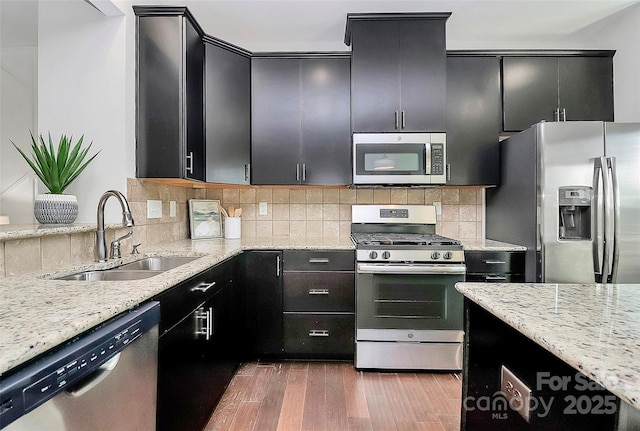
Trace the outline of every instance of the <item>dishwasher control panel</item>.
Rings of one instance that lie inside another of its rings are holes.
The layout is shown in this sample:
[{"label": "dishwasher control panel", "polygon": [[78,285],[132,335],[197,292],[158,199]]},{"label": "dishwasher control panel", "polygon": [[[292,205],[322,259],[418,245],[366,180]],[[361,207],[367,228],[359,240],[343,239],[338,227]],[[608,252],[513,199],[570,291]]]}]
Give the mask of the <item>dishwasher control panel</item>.
[{"label": "dishwasher control panel", "polygon": [[0,428],[2,428],[50,399],[60,392],[66,390],[71,393],[80,392],[91,382],[90,374],[108,370],[117,364],[120,352],[142,335],[159,323],[159,303],[151,302],[132,311],[123,316],[112,319],[85,335],[79,336],[54,352],[34,361],[33,363],[3,379],[0,383]]}]

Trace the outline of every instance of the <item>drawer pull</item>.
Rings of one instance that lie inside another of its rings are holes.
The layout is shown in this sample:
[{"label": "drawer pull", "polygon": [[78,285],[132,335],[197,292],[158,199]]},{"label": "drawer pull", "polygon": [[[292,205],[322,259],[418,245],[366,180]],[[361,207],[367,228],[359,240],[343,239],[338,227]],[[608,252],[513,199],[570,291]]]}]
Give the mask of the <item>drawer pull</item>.
[{"label": "drawer pull", "polygon": [[216,284],[215,280],[214,282],[210,283],[203,282],[196,286],[192,287],[191,287],[190,291],[194,292],[195,291],[205,292],[207,291]]},{"label": "drawer pull", "polygon": [[484,277],[486,281],[505,281],[506,279],[507,278],[503,276],[493,275],[488,275]]},{"label": "drawer pull", "polygon": [[314,263],[328,263],[331,261],[327,258],[310,258],[309,261],[309,263],[313,264]]},{"label": "drawer pull", "polygon": [[502,261],[495,260],[491,260],[487,259],[489,260],[484,260],[484,263],[489,264],[506,264],[506,262]]},{"label": "drawer pull", "polygon": [[309,289],[309,295],[329,295],[329,290],[327,289]]},{"label": "drawer pull", "polygon": [[329,331],[327,330],[310,330],[309,332],[309,336],[312,337],[329,337]]}]

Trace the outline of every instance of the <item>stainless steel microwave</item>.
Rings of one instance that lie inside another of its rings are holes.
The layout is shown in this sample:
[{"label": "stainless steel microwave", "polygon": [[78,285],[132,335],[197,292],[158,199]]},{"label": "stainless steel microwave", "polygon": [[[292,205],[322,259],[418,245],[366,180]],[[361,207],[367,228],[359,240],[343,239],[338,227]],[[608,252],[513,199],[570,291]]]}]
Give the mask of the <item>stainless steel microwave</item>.
[{"label": "stainless steel microwave", "polygon": [[408,185],[413,184],[446,184],[446,133],[353,133],[353,184],[387,185],[402,184]]}]

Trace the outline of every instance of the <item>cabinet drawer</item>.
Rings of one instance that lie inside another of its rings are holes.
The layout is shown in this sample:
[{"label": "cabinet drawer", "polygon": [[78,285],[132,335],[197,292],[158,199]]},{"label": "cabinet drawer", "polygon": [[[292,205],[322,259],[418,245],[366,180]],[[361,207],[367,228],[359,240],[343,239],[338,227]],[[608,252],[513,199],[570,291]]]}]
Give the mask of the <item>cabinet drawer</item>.
[{"label": "cabinet drawer", "polygon": [[152,299],[161,302],[161,318],[159,329],[161,335],[176,324],[201,304],[215,295],[221,289],[232,282],[233,274],[233,265],[234,259],[230,259],[216,265],[212,268],[201,273],[157,295]]},{"label": "cabinet drawer", "polygon": [[467,273],[524,273],[524,252],[486,251],[467,251],[465,254],[465,261],[467,268]]},{"label": "cabinet drawer", "polygon": [[339,356],[354,355],[354,345],[355,319],[354,314],[298,314],[284,313],[284,339],[285,353],[292,354],[304,354],[321,356]]},{"label": "cabinet drawer", "polygon": [[474,282],[503,283],[520,283],[525,281],[524,274],[493,273],[467,273],[465,281],[468,282]]},{"label": "cabinet drawer", "polygon": [[284,311],[310,311],[333,312],[354,312],[354,273],[344,272],[284,272],[283,285],[284,292],[283,305]]},{"label": "cabinet drawer", "polygon": [[355,271],[355,256],[354,251],[305,250],[290,250],[284,251],[283,260],[283,271]]}]

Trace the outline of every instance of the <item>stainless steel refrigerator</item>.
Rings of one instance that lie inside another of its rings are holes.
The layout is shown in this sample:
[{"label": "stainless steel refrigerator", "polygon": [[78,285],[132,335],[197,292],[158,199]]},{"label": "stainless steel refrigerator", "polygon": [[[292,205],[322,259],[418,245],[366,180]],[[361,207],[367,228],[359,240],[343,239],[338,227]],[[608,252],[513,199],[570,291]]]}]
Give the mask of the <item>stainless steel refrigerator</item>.
[{"label": "stainless steel refrigerator", "polygon": [[640,283],[640,123],[576,122],[542,122],[501,142],[500,151],[501,179],[499,187],[486,191],[486,237],[526,246],[526,282],[591,283]]}]

